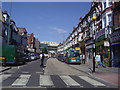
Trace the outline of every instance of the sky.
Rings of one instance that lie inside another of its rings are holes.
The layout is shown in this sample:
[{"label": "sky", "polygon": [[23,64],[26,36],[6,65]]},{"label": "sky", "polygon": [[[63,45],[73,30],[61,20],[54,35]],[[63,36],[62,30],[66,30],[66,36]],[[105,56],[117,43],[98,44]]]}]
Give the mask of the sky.
[{"label": "sky", "polygon": [[[26,28],[27,32],[30,33],[34,33],[35,37],[39,39],[41,43],[41,41],[53,41],[59,43],[66,39],[69,36],[73,29],[73,27],[77,26],[78,22],[79,24],[79,19],[80,17],[84,17],[90,9],[91,5],[91,2],[13,2],[11,3],[7,2],[3,2],[2,4],[2,8],[3,12],[6,9],[10,16],[10,10],[11,12],[11,17],[15,22],[17,27],[22,27]],[[10,9],[11,7],[11,11]]]}]

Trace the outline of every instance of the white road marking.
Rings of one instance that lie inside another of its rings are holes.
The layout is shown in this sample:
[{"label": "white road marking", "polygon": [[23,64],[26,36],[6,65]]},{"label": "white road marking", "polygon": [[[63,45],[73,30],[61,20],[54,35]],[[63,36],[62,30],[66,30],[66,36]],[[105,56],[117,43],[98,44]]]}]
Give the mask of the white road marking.
[{"label": "white road marking", "polygon": [[24,71],[21,73],[25,73],[28,74],[29,72]]},{"label": "white road marking", "polygon": [[44,72],[36,72],[36,74],[42,74]]},{"label": "white road marking", "polygon": [[20,77],[15,81],[14,82],[12,85],[13,86],[18,85],[19,86],[23,85],[22,86],[26,85],[30,77],[30,75],[20,75]]},{"label": "white road marking", "polygon": [[4,81],[6,79],[12,75],[10,74],[2,74],[4,75],[0,75],[0,82]]},{"label": "white road marking", "polygon": [[18,70],[20,68],[18,65]]},{"label": "white road marking", "polygon": [[54,85],[50,76],[46,75],[40,75],[40,79],[39,83],[40,81],[40,86],[54,86]]},{"label": "white road marking", "polygon": [[86,76],[79,76],[79,78],[80,78],[91,84],[95,86],[106,86],[106,85],[102,83],[90,78]]},{"label": "white road marking", "polygon": [[67,86],[82,86],[74,80],[69,76],[60,76],[60,77],[64,82]]}]

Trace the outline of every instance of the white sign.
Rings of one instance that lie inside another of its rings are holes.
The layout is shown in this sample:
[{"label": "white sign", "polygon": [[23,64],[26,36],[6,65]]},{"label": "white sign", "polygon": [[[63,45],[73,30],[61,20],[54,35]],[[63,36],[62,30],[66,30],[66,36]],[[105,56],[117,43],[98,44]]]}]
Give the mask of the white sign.
[{"label": "white sign", "polygon": [[107,41],[105,41],[104,44],[104,46],[110,46],[109,42]]}]

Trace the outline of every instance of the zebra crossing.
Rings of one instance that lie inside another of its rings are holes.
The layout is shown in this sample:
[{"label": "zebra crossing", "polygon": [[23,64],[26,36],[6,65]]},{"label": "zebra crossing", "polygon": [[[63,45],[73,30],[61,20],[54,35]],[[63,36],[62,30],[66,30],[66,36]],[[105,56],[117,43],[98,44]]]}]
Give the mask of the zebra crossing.
[{"label": "zebra crossing", "polygon": [[[108,86],[103,83],[104,82],[99,81],[87,76],[81,76],[73,75],[77,77],[77,79],[80,79],[79,82],[77,81],[69,75],[57,75],[60,79],[60,80],[54,80],[56,79],[51,78],[51,75],[39,75],[38,77],[34,77],[37,78],[39,82],[38,81],[38,86],[43,87],[56,87],[55,84],[57,81],[59,84],[61,79],[61,81],[61,82],[65,84],[66,87],[85,87],[85,85],[80,85],[82,84],[82,80],[85,82],[90,84],[91,86],[96,87],[106,87]],[[15,79],[9,86],[14,86],[12,87],[17,86],[27,86],[27,84],[31,78],[32,74],[22,74],[20,75],[16,78]],[[14,79],[13,76],[15,75],[7,74],[3,74],[5,75],[1,75],[0,77],[2,77],[2,81],[3,83],[8,81],[6,80],[8,79]],[[55,75],[52,75],[53,78],[54,76]],[[34,83],[34,79],[32,80]]]}]

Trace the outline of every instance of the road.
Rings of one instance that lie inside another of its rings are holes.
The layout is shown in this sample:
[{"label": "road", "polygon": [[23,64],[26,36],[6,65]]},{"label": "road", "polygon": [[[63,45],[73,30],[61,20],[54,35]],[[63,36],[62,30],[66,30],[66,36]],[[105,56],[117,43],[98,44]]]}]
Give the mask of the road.
[{"label": "road", "polygon": [[103,81],[90,76],[87,74],[83,72],[81,72],[69,66],[70,65],[59,61],[55,58],[49,58],[47,61],[44,76],[43,73],[42,68],[40,66],[40,60],[36,60],[31,62],[28,62],[27,64],[19,66],[15,67],[17,66],[12,67],[12,69],[5,71],[0,75],[1,78],[2,76],[3,81],[1,83],[3,88],[72,88],[70,87],[79,88],[118,88],[113,85],[109,83]]}]

